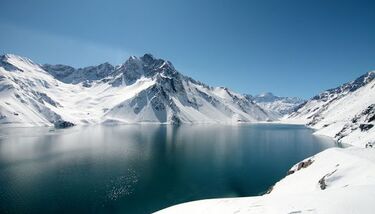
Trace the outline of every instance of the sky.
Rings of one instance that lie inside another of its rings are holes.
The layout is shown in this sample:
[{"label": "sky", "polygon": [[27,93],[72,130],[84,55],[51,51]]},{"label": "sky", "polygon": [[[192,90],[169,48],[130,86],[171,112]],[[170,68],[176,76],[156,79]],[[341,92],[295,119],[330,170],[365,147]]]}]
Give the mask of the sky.
[{"label": "sky", "polygon": [[66,0],[0,0],[0,54],[11,53],[27,57],[38,63],[63,64],[81,67],[108,62],[116,65],[122,63],[131,55],[140,56],[148,52],[159,58],[170,60],[178,71],[213,86],[225,86],[241,93],[256,94],[269,91],[281,96],[295,96],[308,98],[324,90],[351,80],[371,70],[375,70],[375,1],[355,0],[193,0],[142,0],[124,1]]}]

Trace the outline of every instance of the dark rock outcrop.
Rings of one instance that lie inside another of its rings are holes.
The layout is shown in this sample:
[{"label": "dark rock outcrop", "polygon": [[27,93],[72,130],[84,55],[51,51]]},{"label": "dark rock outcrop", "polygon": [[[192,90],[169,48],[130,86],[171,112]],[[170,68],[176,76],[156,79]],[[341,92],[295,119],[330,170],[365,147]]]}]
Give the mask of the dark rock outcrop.
[{"label": "dark rock outcrop", "polygon": [[301,170],[302,168],[306,168],[311,165],[314,161],[312,159],[308,159],[308,160],[300,162],[299,164],[298,162],[297,168],[289,170],[287,173],[287,175],[289,175],[295,173],[297,171]]},{"label": "dark rock outcrop", "polygon": [[361,131],[367,131],[373,127],[375,125],[371,124],[360,124],[359,127]]},{"label": "dark rock outcrop", "polygon": [[57,121],[54,123],[54,127],[59,129],[73,127],[71,126],[75,126],[75,124],[68,121],[60,120],[58,121]]}]

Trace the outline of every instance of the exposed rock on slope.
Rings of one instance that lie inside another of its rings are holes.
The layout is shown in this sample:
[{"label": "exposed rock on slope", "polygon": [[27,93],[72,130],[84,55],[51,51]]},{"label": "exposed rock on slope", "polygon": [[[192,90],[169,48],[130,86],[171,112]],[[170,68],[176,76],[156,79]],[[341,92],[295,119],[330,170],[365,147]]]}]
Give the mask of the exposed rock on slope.
[{"label": "exposed rock on slope", "polygon": [[41,67],[57,79],[65,83],[69,83],[76,84],[84,82],[87,83],[91,83],[92,81],[99,80],[110,75],[114,72],[115,68],[111,64],[107,63],[104,63],[97,66],[91,66],[83,68],[76,69],[70,66],[62,65],[52,65],[46,64]]}]

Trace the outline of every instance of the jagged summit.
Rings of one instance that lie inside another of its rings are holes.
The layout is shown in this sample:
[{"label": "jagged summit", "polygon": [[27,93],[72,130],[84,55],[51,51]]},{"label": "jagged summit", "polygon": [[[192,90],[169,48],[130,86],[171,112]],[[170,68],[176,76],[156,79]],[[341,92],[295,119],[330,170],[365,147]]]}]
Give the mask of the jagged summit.
[{"label": "jagged summit", "polygon": [[26,63],[30,64],[34,64],[29,58],[23,57],[13,54],[7,53],[9,54],[0,55],[0,63],[3,64],[8,64],[17,63],[17,61]]},{"label": "jagged summit", "polygon": [[258,95],[255,96],[255,99],[258,101],[267,102],[271,102],[276,100],[280,97],[275,96],[273,93],[269,92],[265,92],[263,93],[262,93]]},{"label": "jagged summit", "polygon": [[1,61],[5,61],[12,58],[23,59],[23,60],[27,59],[27,58],[16,55],[14,54],[9,53],[1,55],[0,54],[0,59]]},{"label": "jagged summit", "polygon": [[156,58],[150,54],[146,54],[143,56],[138,58],[138,57],[131,56],[127,61],[117,68],[115,70],[112,76],[114,76],[114,81],[112,81],[112,86],[119,86],[123,81],[126,85],[130,85],[137,81],[139,78],[144,77],[148,78],[151,77],[156,77],[158,74],[164,77],[175,78],[180,74],[177,71],[170,62],[165,60]]},{"label": "jagged summit", "polygon": [[141,58],[141,60],[145,62],[146,63],[153,63],[151,62],[155,61],[155,59],[153,55],[149,53],[144,54]]},{"label": "jagged summit", "polygon": [[131,56],[122,64],[118,66],[114,66],[107,62],[96,66],[90,66],[78,69],[71,66],[59,64],[55,65],[46,64],[41,67],[57,79],[66,83],[78,84],[84,82],[87,87],[93,84],[91,82],[105,79],[105,81],[113,80],[111,82],[113,86],[119,86],[124,81],[128,85],[133,83],[142,76],[148,77],[153,76],[158,73],[162,74],[165,76],[171,76],[177,72],[171,62],[161,59],[156,58],[150,54],[145,54],[141,57]]},{"label": "jagged summit", "polygon": [[259,97],[275,97],[273,93],[269,92],[264,92],[258,95],[256,96]]},{"label": "jagged summit", "polygon": [[362,75],[356,79],[352,81],[345,83],[340,86],[335,88],[329,89],[313,97],[312,99],[317,100],[327,100],[337,96],[342,96],[350,92],[353,92],[362,87],[373,80],[375,77],[375,71],[371,71]]}]

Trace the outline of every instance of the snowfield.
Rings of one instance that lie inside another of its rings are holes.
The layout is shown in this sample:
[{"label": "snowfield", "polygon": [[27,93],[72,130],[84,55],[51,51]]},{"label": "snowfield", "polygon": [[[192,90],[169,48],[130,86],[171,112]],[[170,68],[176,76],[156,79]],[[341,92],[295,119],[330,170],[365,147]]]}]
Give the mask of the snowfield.
[{"label": "snowfield", "polygon": [[334,148],[328,149],[304,161],[293,166],[288,175],[274,186],[271,192],[262,196],[237,198],[212,199],[190,202],[173,206],[157,212],[158,214],[193,213],[237,213],[317,213],[359,213],[368,214],[373,213],[373,204],[375,201],[375,149],[366,149],[351,147],[346,149]]}]

